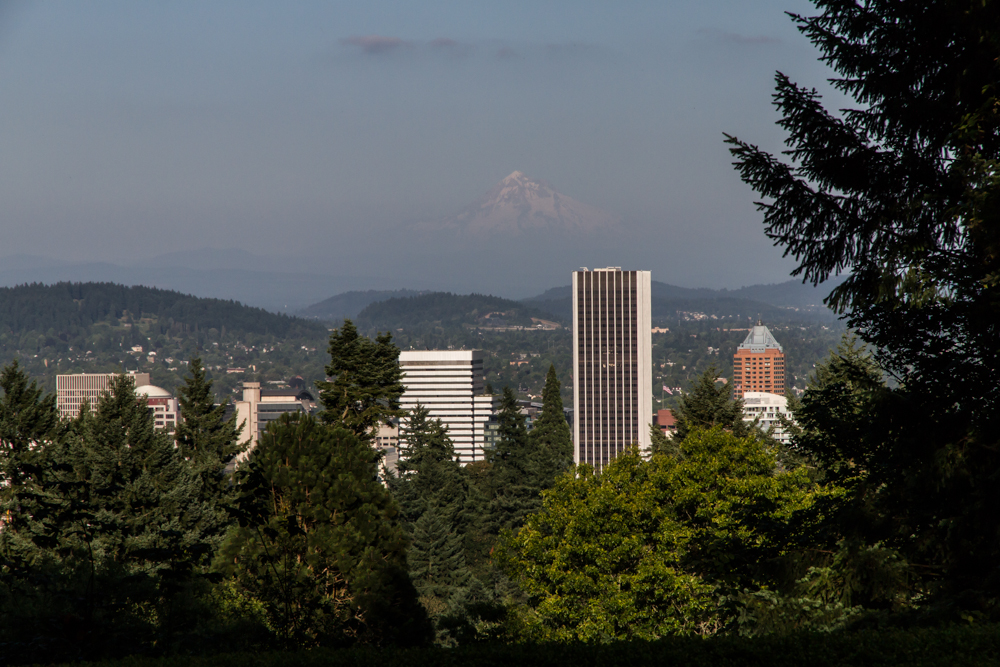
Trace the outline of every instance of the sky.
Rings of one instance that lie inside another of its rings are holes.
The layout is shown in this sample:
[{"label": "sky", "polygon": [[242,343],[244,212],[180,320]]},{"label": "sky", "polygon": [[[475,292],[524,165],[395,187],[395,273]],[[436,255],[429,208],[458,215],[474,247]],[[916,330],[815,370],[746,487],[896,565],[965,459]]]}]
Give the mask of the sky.
[{"label": "sky", "polygon": [[[100,2],[51,0],[43,3],[6,2],[0,10],[0,257],[22,254],[79,262],[139,262],[158,255],[206,248],[239,249],[260,256],[260,264],[335,276],[351,288],[431,288],[526,296],[569,281],[569,272],[582,265],[651,269],[655,280],[691,287],[733,287],[786,280],[795,264],[765,237],[752,190],[740,182],[723,141],[723,131],[776,151],[783,147],[771,99],[775,70],[828,94],[830,73],[784,12],[812,13],[812,4],[798,0],[571,1],[259,2]],[[476,247],[450,245],[409,232],[411,222],[455,214],[515,169],[547,182],[564,194],[623,217],[618,239],[509,239]]]}]

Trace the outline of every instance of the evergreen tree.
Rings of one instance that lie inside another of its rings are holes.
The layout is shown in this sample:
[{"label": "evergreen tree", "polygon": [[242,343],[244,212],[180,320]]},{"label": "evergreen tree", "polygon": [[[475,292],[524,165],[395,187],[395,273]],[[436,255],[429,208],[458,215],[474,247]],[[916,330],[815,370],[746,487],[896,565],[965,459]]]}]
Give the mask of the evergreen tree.
[{"label": "evergreen tree", "polygon": [[433,509],[449,529],[461,537],[468,561],[475,562],[481,546],[482,516],[485,510],[485,499],[464,473],[454,453],[454,448],[440,419],[430,419],[428,408],[418,405],[401,427],[401,440],[404,444],[400,451],[399,475],[390,481],[390,488],[400,504],[402,516],[411,529],[423,514]]},{"label": "evergreen tree", "polygon": [[727,384],[717,383],[719,370],[713,363],[698,379],[691,393],[685,394],[681,397],[678,407],[674,412],[677,428],[673,438],[678,443],[682,442],[694,428],[709,429],[715,426],[721,426],[741,438],[748,434],[750,428],[743,420],[743,403],[741,399],[733,399],[731,387]]},{"label": "evergreen tree", "polygon": [[347,429],[328,427],[310,416],[286,415],[271,424],[251,456],[246,470],[239,473],[241,495],[237,505],[240,527],[231,534],[216,564],[221,571],[230,576],[240,590],[265,605],[272,626],[287,645],[341,644],[346,642],[387,643],[420,643],[429,639],[430,629],[408,576],[405,551],[408,540],[397,518],[398,510],[387,490],[379,483],[370,445]]},{"label": "evergreen tree", "polygon": [[225,468],[245,449],[238,441],[243,425],[237,426],[235,413],[228,421],[225,416],[228,401],[215,406],[211,380],[206,380],[206,373],[199,357],[190,360],[190,373],[185,379],[185,383],[177,390],[181,416],[175,434],[178,450],[194,467],[201,480],[201,488],[205,501],[226,505],[232,492],[232,486],[224,475]]},{"label": "evergreen tree", "polygon": [[498,419],[499,426],[497,446],[488,454],[491,465],[490,475],[491,497],[489,510],[494,533],[499,534],[502,530],[519,528],[526,516],[540,507],[540,480],[539,469],[540,457],[529,441],[525,417],[520,411],[515,394],[508,386],[503,391]]},{"label": "evergreen tree", "polygon": [[328,349],[332,360],[326,367],[326,372],[331,381],[316,382],[324,408],[320,416],[325,423],[338,425],[349,430],[363,440],[370,442],[378,425],[388,423],[389,419],[403,414],[399,407],[399,399],[403,392],[402,373],[398,362],[399,350],[392,342],[391,333],[379,334],[374,341],[360,335],[350,319],[346,319],[340,329],[331,333]]},{"label": "evergreen tree", "polygon": [[0,495],[0,499],[14,494],[25,479],[25,465],[31,457],[32,449],[43,446],[56,436],[59,419],[54,395],[45,395],[33,380],[29,385],[27,376],[20,368],[18,362],[14,361],[0,372],[0,389],[4,390],[0,402]]},{"label": "evergreen tree", "polygon": [[496,447],[487,455],[494,468],[493,477],[497,485],[524,484],[533,482],[537,464],[537,457],[533,455],[529,442],[525,415],[522,414],[513,390],[508,386],[503,389],[498,417],[498,439]]},{"label": "evergreen tree", "polygon": [[63,435],[39,448],[31,469],[31,483],[21,487],[16,500],[24,509],[1,533],[32,545],[29,574],[38,582],[31,592],[30,612],[15,620],[15,628],[26,624],[39,642],[53,642],[53,636],[38,637],[54,631],[56,617],[68,619],[84,639],[57,649],[71,651],[61,656],[93,657],[139,651],[167,638],[188,619],[192,571],[207,559],[217,541],[219,523],[225,521],[225,513],[201,500],[200,478],[180,454],[169,435],[156,429],[145,399],[136,397],[131,376],[116,376],[92,412],[87,404]]},{"label": "evergreen tree", "polygon": [[865,414],[863,439],[830,443],[827,452],[852,450],[867,472],[865,482],[854,487],[857,505],[867,505],[882,521],[879,538],[936,574],[935,589],[957,601],[969,591],[994,601],[1000,592],[996,563],[1000,561],[1000,486],[994,482],[1000,463],[1000,230],[998,210],[1000,187],[1000,3],[979,1],[915,2],[817,0],[818,14],[792,18],[839,76],[833,85],[855,101],[854,108],[828,112],[816,91],[777,73],[775,99],[789,147],[780,158],[733,137],[728,140],[742,178],[760,194],[766,233],[799,262],[793,273],[816,285],[840,273],[848,276],[826,299],[874,350],[879,366],[900,381],[892,390],[879,389]]},{"label": "evergreen tree", "polygon": [[651,439],[650,452],[651,455],[665,455],[677,457],[681,457],[681,452],[677,442],[675,439],[667,435],[657,426],[650,424],[650,435]]},{"label": "evergreen tree", "polygon": [[557,476],[570,469],[573,463],[572,434],[564,414],[559,381],[554,365],[550,365],[543,391],[543,409],[528,436],[531,447],[538,457],[538,465],[539,483],[542,488],[550,488]]},{"label": "evergreen tree", "polygon": [[480,600],[480,584],[472,574],[472,567],[484,568],[489,557],[485,546],[492,543],[486,537],[483,524],[485,500],[464,473],[455,456],[452,444],[440,419],[430,419],[428,408],[418,405],[401,426],[401,454],[398,477],[390,478],[390,488],[401,506],[401,513],[413,538],[408,556],[411,577],[435,626],[438,644],[454,644],[456,635],[474,633],[469,606]]},{"label": "evergreen tree", "polygon": [[421,597],[435,601],[437,605],[425,603],[429,611],[441,613],[449,601],[470,585],[471,575],[467,567],[464,550],[460,536],[454,532],[445,515],[435,507],[430,507],[422,514],[413,526],[413,540],[408,556],[411,577]]},{"label": "evergreen tree", "polygon": [[106,566],[126,571],[169,578],[185,577],[195,563],[210,556],[218,538],[218,526],[225,512],[204,501],[201,478],[181,455],[169,434],[156,429],[144,398],[136,397],[133,379],[125,374],[113,377],[108,393],[99,398],[95,412],[82,414],[78,440],[67,449],[68,458],[80,480],[85,482],[90,512],[100,517],[100,531],[93,535]]}]

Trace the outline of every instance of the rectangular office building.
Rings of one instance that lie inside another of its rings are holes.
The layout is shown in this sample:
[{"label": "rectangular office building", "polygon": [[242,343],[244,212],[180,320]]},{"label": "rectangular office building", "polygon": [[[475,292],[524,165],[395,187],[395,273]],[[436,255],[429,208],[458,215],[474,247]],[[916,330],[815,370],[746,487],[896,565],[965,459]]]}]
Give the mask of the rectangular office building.
[{"label": "rectangular office building", "polygon": [[576,463],[587,463],[599,469],[614,459],[617,454],[635,442],[643,451],[650,446],[649,430],[653,420],[652,405],[651,310],[651,275],[649,271],[622,271],[618,266],[601,269],[575,271],[572,279],[573,315],[574,459]]},{"label": "rectangular office building", "polygon": [[[112,378],[121,373],[96,373],[88,374],[57,375],[56,381],[57,393],[57,407],[61,419],[74,419],[78,416],[83,402],[87,401],[91,409],[95,408],[101,395],[109,390]],[[127,374],[133,377],[136,387],[151,385],[150,374],[130,371]]]},{"label": "rectangular office building", "polygon": [[[409,350],[400,352],[399,363],[404,374],[403,381],[405,391],[400,400],[402,410],[411,411],[418,403],[428,409],[430,418],[440,418],[447,428],[456,452],[463,464],[484,459],[489,426],[495,419],[496,397],[484,395],[483,353],[479,350]],[[401,447],[405,448],[406,417],[401,420],[399,438]]]}]

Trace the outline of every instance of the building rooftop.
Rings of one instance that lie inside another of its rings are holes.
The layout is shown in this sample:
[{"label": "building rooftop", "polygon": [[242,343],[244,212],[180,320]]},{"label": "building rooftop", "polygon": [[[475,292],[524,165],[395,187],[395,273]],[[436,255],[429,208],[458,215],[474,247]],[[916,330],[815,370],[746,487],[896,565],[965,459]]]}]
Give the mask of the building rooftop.
[{"label": "building rooftop", "polygon": [[755,325],[742,344],[738,346],[738,350],[748,349],[752,352],[763,352],[768,349],[774,349],[783,352],[783,348],[776,340],[767,328],[759,319]]},{"label": "building rooftop", "polygon": [[152,385],[143,385],[135,389],[135,393],[137,396],[144,395],[148,398],[172,398],[172,394],[168,391],[160,387]]}]

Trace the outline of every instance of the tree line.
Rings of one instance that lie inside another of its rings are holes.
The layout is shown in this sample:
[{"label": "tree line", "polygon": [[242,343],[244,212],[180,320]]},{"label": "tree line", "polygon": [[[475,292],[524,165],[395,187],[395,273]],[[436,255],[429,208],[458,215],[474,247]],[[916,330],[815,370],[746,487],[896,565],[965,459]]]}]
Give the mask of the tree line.
[{"label": "tree line", "polygon": [[320,324],[243,305],[235,301],[196,297],[169,290],[140,286],[127,286],[110,283],[79,283],[62,282],[51,285],[31,284],[0,288],[0,328],[15,334],[31,331],[45,332],[51,329],[61,333],[86,329],[98,322],[119,320],[124,317],[137,321],[145,315],[152,315],[165,322],[178,323],[188,331],[222,330],[226,328],[258,334],[286,337],[314,334],[326,330]]}]

